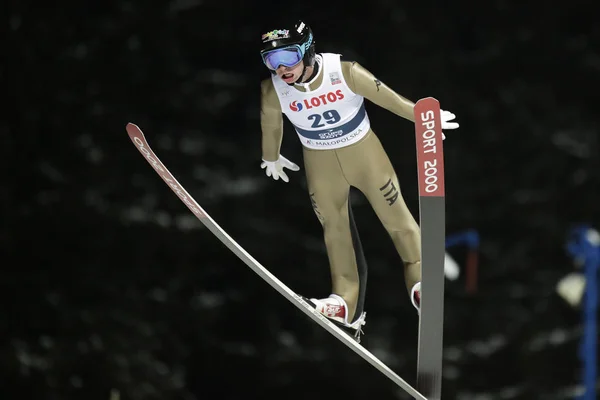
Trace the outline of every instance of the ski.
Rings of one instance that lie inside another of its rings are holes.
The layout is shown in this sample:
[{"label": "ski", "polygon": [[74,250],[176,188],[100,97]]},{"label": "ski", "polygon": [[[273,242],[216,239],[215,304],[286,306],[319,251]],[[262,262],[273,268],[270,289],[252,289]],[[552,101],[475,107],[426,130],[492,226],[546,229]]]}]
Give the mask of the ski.
[{"label": "ski", "polygon": [[421,230],[421,270],[422,268],[417,374],[416,389],[430,400],[441,400],[443,343],[444,313],[444,292],[445,278],[444,269],[445,247],[445,201],[443,135],[441,128],[441,112],[438,100],[429,97],[417,101],[414,109],[418,172],[420,224]]},{"label": "ski", "polygon": [[407,393],[417,400],[428,400],[422,394],[404,380],[370,352],[331,321],[317,311],[304,298],[293,291],[254,258],[223,230],[191,196],[169,171],[152,150],[148,144],[143,133],[137,125],[130,123],[125,127],[128,135],[141,154],[170,188],[200,221],[228,248],[242,261],[258,275],[283,296],[336,338],[360,356]]}]

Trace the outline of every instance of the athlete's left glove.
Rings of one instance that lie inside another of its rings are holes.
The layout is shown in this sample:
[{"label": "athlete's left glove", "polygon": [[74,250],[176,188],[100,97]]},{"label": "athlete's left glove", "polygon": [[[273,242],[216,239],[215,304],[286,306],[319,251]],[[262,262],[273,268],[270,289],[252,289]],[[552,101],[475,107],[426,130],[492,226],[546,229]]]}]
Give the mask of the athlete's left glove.
[{"label": "athlete's left glove", "polygon": [[[451,129],[457,129],[460,125],[456,122],[449,122],[456,118],[455,114],[452,113],[448,111],[442,110],[441,111],[441,120],[442,130]],[[445,135],[442,131],[442,138],[445,139]]]},{"label": "athlete's left glove", "polygon": [[267,176],[271,177],[275,180],[279,180],[279,176],[285,182],[289,182],[289,178],[283,170],[283,168],[287,168],[293,171],[297,171],[300,169],[299,166],[280,155],[278,161],[268,161],[262,160],[261,169],[266,169],[265,171]]}]

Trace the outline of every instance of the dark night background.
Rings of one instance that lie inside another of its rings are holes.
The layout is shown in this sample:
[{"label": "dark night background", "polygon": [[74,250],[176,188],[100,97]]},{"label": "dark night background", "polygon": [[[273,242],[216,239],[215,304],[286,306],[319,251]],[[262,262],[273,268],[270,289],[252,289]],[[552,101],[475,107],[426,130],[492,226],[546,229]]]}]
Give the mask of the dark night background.
[{"label": "dark night background", "polygon": [[[260,167],[259,81],[269,75],[257,53],[262,26],[275,14],[296,12],[314,27],[318,51],[338,52],[361,63],[399,93],[413,100],[432,95],[457,116],[461,128],[445,133],[447,234],[475,228],[481,239],[478,292],[466,294],[463,276],[446,284],[444,399],[571,399],[582,374],[577,352],[581,334],[580,310],[567,304],[554,291],[559,280],[576,268],[564,248],[568,231],[579,222],[600,226],[600,183],[598,97],[600,66],[600,27],[593,2],[438,1],[414,2],[375,0],[353,7],[350,2],[297,3],[205,2],[198,0],[100,2],[11,2],[3,9],[7,36],[1,70],[6,99],[0,146],[4,168],[0,241],[3,254],[0,351],[1,400],[108,400],[111,388],[119,390],[122,400],[262,399],[271,396],[287,399],[406,399],[405,395],[377,371],[299,311],[250,270],[203,227],[147,164],[125,133],[126,122],[138,123],[158,156],[198,202],[240,244],[295,291],[310,296],[328,295],[329,275],[319,224],[311,209],[303,172],[291,173],[288,185],[266,177]],[[389,238],[361,194],[354,195],[354,209],[370,269],[364,344],[404,378],[414,384],[418,319],[405,292],[401,264]],[[369,104],[372,123],[396,167],[406,201],[414,214],[418,212],[413,124]],[[300,144],[287,122],[282,154],[302,165]],[[460,263],[464,263],[465,250],[460,247],[447,250]]]}]

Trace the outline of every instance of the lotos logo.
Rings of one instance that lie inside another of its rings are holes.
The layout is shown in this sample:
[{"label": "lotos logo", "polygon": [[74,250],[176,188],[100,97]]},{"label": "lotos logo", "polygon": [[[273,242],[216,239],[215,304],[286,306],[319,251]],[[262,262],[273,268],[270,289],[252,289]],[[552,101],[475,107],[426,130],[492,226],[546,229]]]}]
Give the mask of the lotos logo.
[{"label": "lotos logo", "polygon": [[334,92],[330,92],[317,96],[300,101],[294,101],[290,103],[289,107],[291,111],[298,112],[306,108],[307,110],[312,108],[317,107],[338,101],[344,99],[344,95],[340,89]]},{"label": "lotos logo", "polygon": [[290,109],[295,112],[300,111],[304,108],[303,107],[302,103],[297,101],[294,101],[290,103]]}]

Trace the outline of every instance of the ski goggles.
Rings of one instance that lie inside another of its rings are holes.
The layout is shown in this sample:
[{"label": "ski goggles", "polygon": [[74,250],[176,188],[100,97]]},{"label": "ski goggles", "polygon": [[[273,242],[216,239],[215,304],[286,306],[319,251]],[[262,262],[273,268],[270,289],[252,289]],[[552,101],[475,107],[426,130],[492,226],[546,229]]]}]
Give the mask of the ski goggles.
[{"label": "ski goggles", "polygon": [[302,60],[304,56],[304,52],[300,45],[293,45],[287,47],[264,52],[261,54],[263,62],[270,70],[275,70],[281,65],[288,67],[292,67],[296,65]]}]

